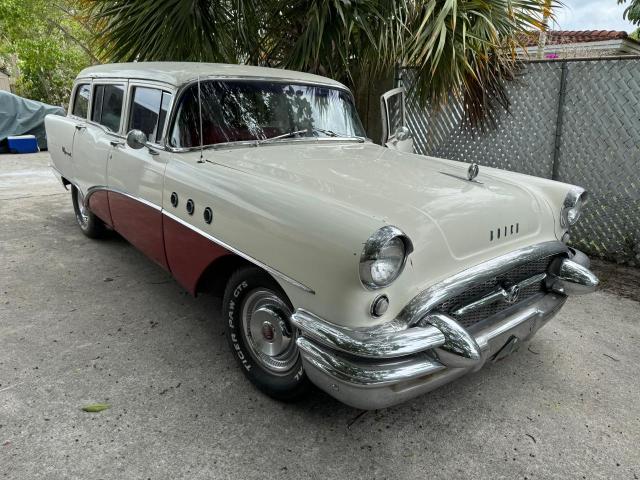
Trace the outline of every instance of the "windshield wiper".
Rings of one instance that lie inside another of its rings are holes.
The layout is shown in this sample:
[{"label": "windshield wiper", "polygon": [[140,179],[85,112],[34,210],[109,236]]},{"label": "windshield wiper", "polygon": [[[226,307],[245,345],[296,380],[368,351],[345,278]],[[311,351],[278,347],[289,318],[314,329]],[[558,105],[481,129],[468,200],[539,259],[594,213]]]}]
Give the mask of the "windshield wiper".
[{"label": "windshield wiper", "polygon": [[262,139],[257,140],[257,144],[260,144],[267,143],[274,140],[286,138],[303,133],[309,132],[307,128],[302,130],[294,131],[268,138]]},{"label": "windshield wiper", "polygon": [[311,131],[317,131],[326,135],[330,137],[335,137],[352,138],[356,139],[361,143],[365,142],[365,138],[360,136],[351,136],[337,133],[333,131],[316,127],[310,127],[312,128],[294,131],[293,131],[272,137],[256,140],[256,144],[259,145],[264,143],[268,143],[275,140],[287,138],[296,135],[303,133],[307,133]]}]

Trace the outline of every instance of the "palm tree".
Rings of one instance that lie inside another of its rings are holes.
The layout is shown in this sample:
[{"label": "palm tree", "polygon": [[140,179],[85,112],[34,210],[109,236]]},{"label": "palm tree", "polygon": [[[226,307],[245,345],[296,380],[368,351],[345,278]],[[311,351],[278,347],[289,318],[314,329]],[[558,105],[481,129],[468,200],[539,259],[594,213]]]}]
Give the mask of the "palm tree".
[{"label": "palm tree", "polygon": [[423,102],[441,106],[452,95],[463,101],[469,122],[478,123],[497,105],[509,106],[503,82],[513,79],[518,67],[515,52],[524,31],[542,28],[545,8],[557,5],[554,0],[372,0],[80,0],[98,32],[95,41],[100,57],[106,61],[159,60],[183,60],[245,63],[300,70],[326,75],[342,81],[357,90],[370,88],[383,78],[390,76],[398,65],[414,67],[417,73],[416,92]]},{"label": "palm tree", "polygon": [[552,0],[546,0],[544,6],[542,26],[539,36],[538,48],[537,53],[537,58],[542,59],[544,55],[544,50],[546,45],[548,26],[548,21],[552,14]]},{"label": "palm tree", "polygon": [[[629,6],[625,10],[624,14],[624,18],[627,19],[636,25],[640,25],[640,0],[629,0]],[[627,0],[618,0],[618,4],[622,4],[627,3]]]}]

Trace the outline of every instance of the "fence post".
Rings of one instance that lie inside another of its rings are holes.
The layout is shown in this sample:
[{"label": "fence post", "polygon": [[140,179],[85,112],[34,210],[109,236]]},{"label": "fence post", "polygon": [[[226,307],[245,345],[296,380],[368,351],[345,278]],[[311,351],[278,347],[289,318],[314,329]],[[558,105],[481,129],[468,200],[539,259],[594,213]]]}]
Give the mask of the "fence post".
[{"label": "fence post", "polygon": [[564,108],[566,95],[566,86],[568,70],[566,61],[562,61],[561,72],[560,89],[558,101],[558,105],[556,127],[554,151],[552,169],[552,180],[558,180],[559,174],[559,158],[560,154],[563,125]]}]

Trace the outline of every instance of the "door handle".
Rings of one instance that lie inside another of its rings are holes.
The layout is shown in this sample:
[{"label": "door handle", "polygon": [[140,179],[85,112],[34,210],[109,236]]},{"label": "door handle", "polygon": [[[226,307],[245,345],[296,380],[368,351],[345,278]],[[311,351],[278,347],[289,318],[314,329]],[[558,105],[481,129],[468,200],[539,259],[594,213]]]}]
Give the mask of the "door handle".
[{"label": "door handle", "polygon": [[75,128],[77,130],[79,130],[86,129],[86,125],[77,125],[76,123]]},{"label": "door handle", "polygon": [[72,155],[72,153],[71,152],[66,150],[65,146],[62,146],[62,150],[63,154],[68,156],[71,157]]},{"label": "door handle", "polygon": [[124,143],[119,141],[114,140],[110,140],[109,142],[111,146],[116,147],[120,147],[124,145]]},{"label": "door handle", "polygon": [[159,155],[159,153],[158,151],[151,148],[148,148],[148,151],[150,155],[155,156]]}]

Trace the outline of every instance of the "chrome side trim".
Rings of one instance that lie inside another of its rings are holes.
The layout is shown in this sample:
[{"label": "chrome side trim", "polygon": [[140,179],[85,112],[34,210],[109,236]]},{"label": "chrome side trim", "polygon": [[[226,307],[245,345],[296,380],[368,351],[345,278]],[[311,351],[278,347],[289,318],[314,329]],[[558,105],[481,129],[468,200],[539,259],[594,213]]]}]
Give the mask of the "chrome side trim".
[{"label": "chrome side trim", "polygon": [[97,185],[89,188],[84,196],[84,204],[88,207],[89,197],[99,190],[117,193],[125,196],[133,200],[141,203],[161,213],[171,219],[190,229],[196,233],[202,236],[263,269],[286,282],[311,294],[315,294],[314,290],[302,283],[290,277],[276,269],[267,265],[251,256],[231,246],[225,242],[194,226],[182,219],[170,213],[159,206],[149,201],[118,189],[115,189],[110,187]]},{"label": "chrome side trim", "polygon": [[450,297],[463,293],[473,285],[495,276],[501,273],[539,258],[568,252],[568,246],[556,240],[537,244],[523,248],[495,258],[463,271],[425,290],[413,298],[399,314],[396,321],[411,326],[417,323],[434,307]]},{"label": "chrome side trim", "polygon": [[329,348],[364,358],[376,358],[380,359],[406,356],[441,346],[445,343],[445,337],[437,328],[430,326],[412,328],[396,332],[388,332],[372,330],[352,330],[329,323],[314,314],[303,309],[298,309],[291,317],[291,323],[301,330],[304,336]]},{"label": "chrome side trim", "polygon": [[305,291],[311,294],[315,294],[314,290],[302,283],[290,277],[276,269],[267,265],[251,256],[233,247],[227,243],[196,227],[192,225],[180,218],[172,214],[165,210],[162,210],[163,215],[179,223],[189,229],[226,249],[250,262],[292,285]]},{"label": "chrome side trim", "polygon": [[432,374],[444,369],[445,366],[431,359],[425,354],[397,360],[384,362],[367,363],[354,362],[344,357],[327,352],[303,337],[297,338],[297,344],[303,355],[304,360],[331,377],[340,381],[366,388],[394,384]]},{"label": "chrome side trim", "polygon": [[101,186],[97,185],[89,188],[84,196],[84,201],[85,207],[89,207],[89,200],[92,195],[98,191],[105,191],[119,194],[129,198],[145,205],[157,211],[162,211],[162,207],[151,202],[145,199],[128,193],[119,189],[114,188],[105,186]]},{"label": "chrome side trim", "polygon": [[[525,288],[538,282],[542,282],[547,277],[547,273],[541,273],[524,280],[509,288],[509,292],[502,287],[499,287],[487,295],[479,299],[461,307],[452,313],[455,315],[462,315],[470,312],[480,307],[492,304],[501,301],[508,301],[514,293],[511,292],[517,292],[521,289]],[[517,293],[514,294],[517,300]]]}]

